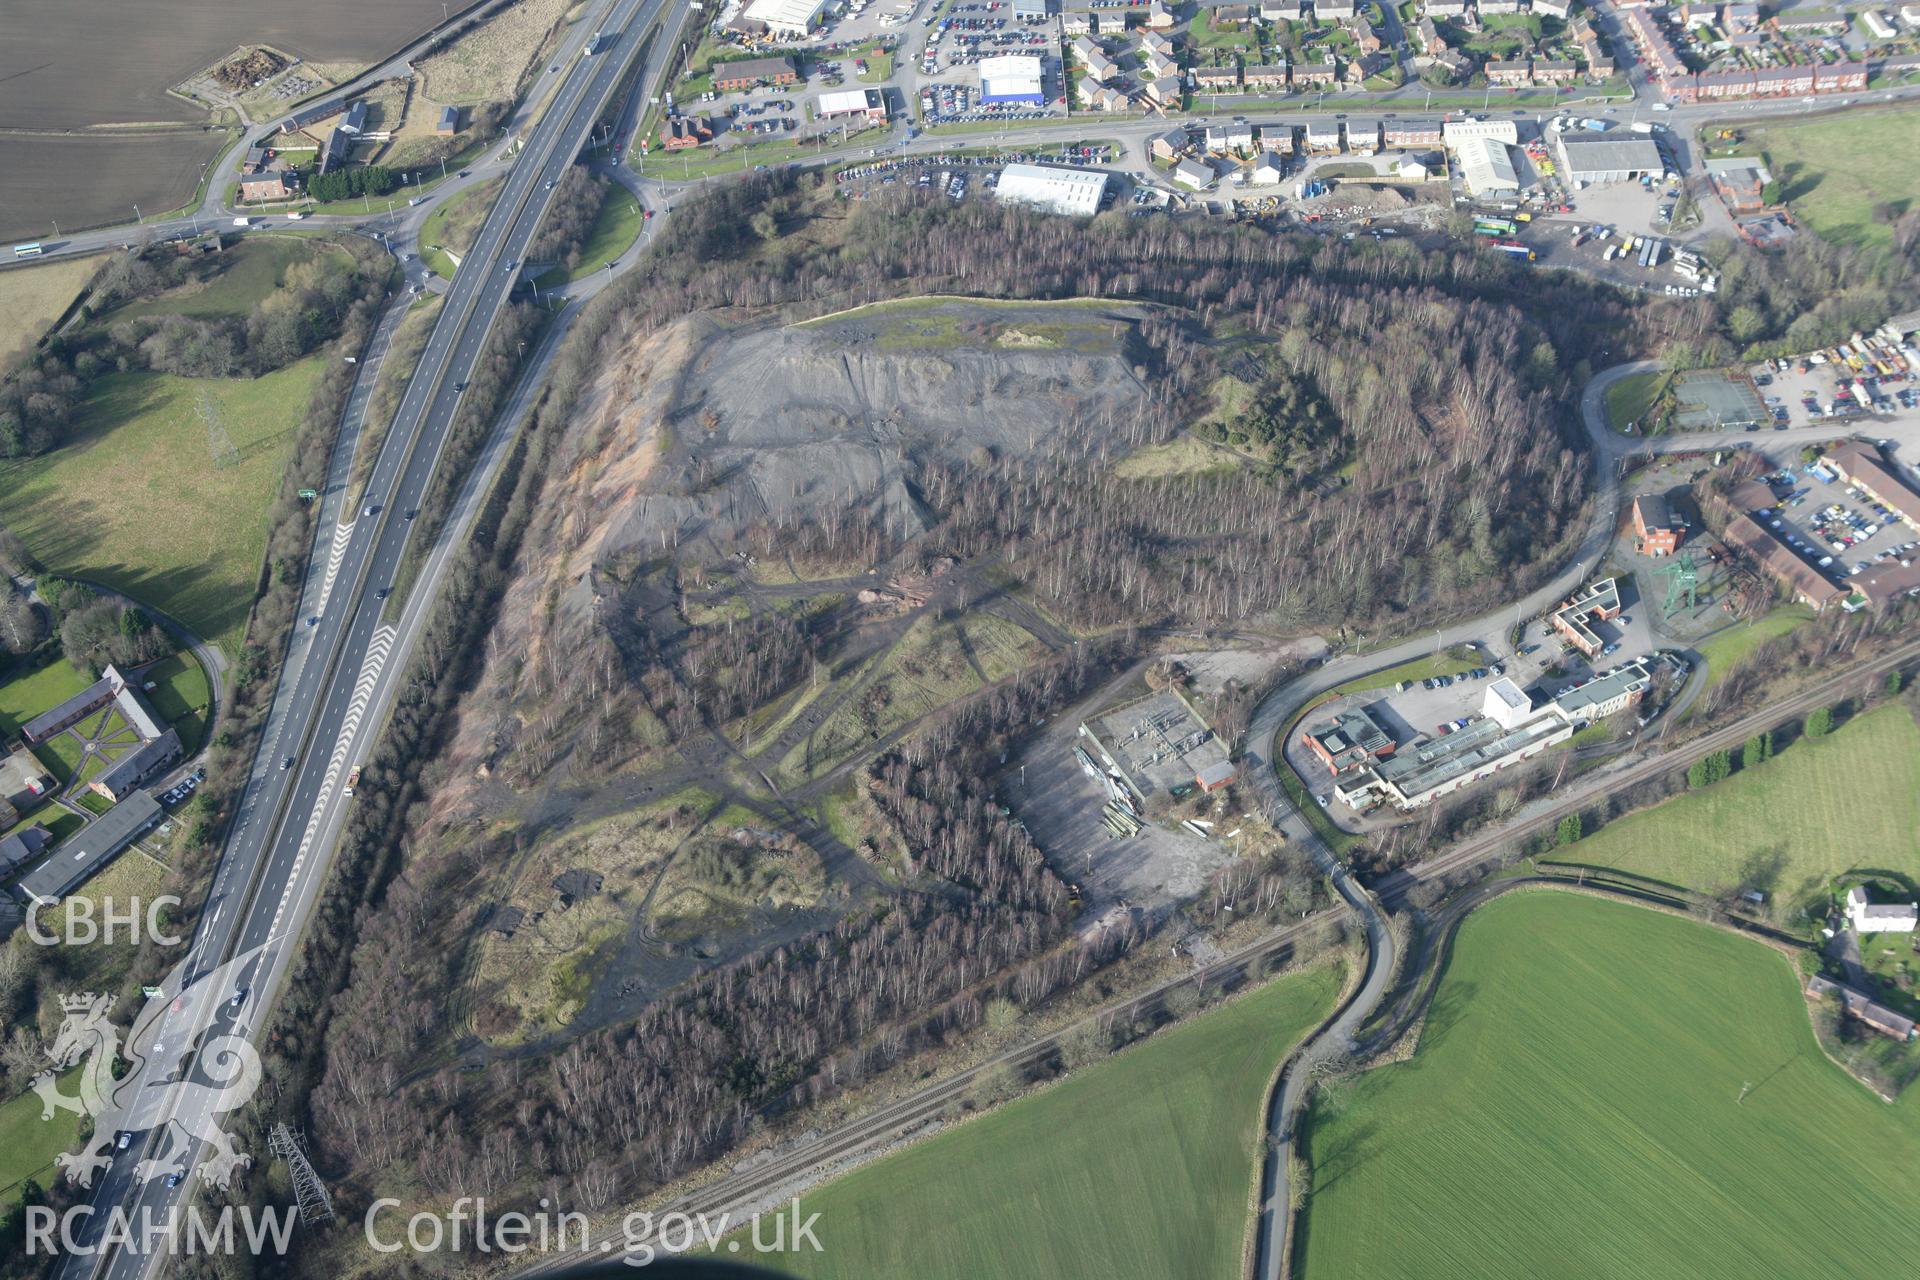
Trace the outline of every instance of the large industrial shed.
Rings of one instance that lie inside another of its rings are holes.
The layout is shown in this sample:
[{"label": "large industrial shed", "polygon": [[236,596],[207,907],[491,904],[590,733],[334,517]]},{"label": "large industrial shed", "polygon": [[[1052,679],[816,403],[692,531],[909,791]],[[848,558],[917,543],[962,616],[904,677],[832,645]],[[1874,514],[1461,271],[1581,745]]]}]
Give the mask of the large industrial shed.
[{"label": "large industrial shed", "polygon": [[1658,146],[1645,138],[1614,140],[1574,141],[1563,133],[1555,143],[1561,164],[1560,177],[1567,183],[1605,184],[1639,180],[1643,175],[1661,176],[1665,167]]},{"label": "large industrial shed", "polygon": [[1005,166],[995,190],[997,197],[1004,202],[1021,204],[1048,212],[1072,216],[1089,216],[1098,212],[1106,188],[1107,176],[1105,172],[1015,163]]},{"label": "large industrial shed", "polygon": [[1518,177],[1505,143],[1486,137],[1467,137],[1458,142],[1456,149],[1466,189],[1470,197],[1519,191]]},{"label": "large industrial shed", "polygon": [[1044,101],[1042,85],[1042,62],[1039,57],[1030,55],[1003,55],[984,58],[979,64],[982,102],[987,104],[1012,103],[1042,105]]}]

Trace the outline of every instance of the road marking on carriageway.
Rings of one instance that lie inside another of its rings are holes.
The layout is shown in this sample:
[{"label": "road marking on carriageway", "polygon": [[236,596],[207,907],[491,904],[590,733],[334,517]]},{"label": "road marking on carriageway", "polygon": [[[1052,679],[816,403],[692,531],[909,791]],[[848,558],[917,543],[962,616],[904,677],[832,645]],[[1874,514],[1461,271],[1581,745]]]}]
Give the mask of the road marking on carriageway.
[{"label": "road marking on carriageway", "polygon": [[329,552],[328,560],[315,610],[316,615],[323,613],[349,544],[355,523],[351,521],[337,525]]},{"label": "road marking on carriageway", "polygon": [[332,754],[307,822],[298,851],[274,916],[273,931],[278,932],[298,881],[298,877],[312,847],[337,785],[346,771],[357,733],[398,633],[392,625],[381,625],[373,634]]}]

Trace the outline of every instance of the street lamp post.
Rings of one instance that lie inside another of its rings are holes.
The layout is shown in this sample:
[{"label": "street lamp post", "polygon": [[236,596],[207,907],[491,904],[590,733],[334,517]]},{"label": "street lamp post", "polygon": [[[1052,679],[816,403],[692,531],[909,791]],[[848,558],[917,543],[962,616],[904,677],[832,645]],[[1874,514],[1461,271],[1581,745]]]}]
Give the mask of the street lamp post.
[{"label": "street lamp post", "polygon": [[137,203],[133,203],[132,207],[133,207],[136,213],[136,220],[137,224],[143,223],[144,219]]}]

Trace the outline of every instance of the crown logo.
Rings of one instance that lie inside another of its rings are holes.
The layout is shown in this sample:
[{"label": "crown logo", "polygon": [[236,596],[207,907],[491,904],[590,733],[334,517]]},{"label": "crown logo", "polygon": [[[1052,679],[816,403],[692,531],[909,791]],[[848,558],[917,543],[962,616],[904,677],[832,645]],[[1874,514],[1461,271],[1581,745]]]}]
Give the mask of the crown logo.
[{"label": "crown logo", "polygon": [[90,1011],[101,998],[94,993],[89,992],[76,995],[61,995],[60,1002],[63,1012],[72,1013]]}]

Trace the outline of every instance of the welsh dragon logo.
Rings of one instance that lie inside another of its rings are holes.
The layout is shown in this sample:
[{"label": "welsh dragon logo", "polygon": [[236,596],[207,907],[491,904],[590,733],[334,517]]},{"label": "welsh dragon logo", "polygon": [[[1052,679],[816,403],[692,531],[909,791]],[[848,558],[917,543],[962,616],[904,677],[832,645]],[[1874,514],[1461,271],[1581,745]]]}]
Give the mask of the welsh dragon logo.
[{"label": "welsh dragon logo", "polygon": [[[172,1185],[188,1174],[196,1139],[210,1150],[196,1168],[202,1181],[226,1189],[234,1174],[250,1166],[253,1157],[237,1149],[217,1118],[249,1101],[263,1078],[259,1056],[234,1021],[252,1005],[245,993],[233,993],[232,978],[260,953],[258,946],[209,971],[188,980],[191,956],[149,993],[124,1041],[109,1019],[115,998],[89,993],[61,997],[63,1021],[47,1053],[53,1066],[31,1081],[43,1104],[43,1121],[63,1111],[93,1119],[93,1134],[77,1153],[61,1153],[55,1160],[72,1183],[91,1188],[95,1175],[112,1164],[117,1152],[153,1130],[163,1130],[168,1145],[156,1155],[139,1159],[132,1176],[141,1183],[166,1175]],[[60,1092],[55,1073],[82,1064],[76,1095]],[[210,1037],[206,1034],[224,1019],[228,1029]],[[114,1074],[117,1062],[129,1065],[125,1075]]]}]

